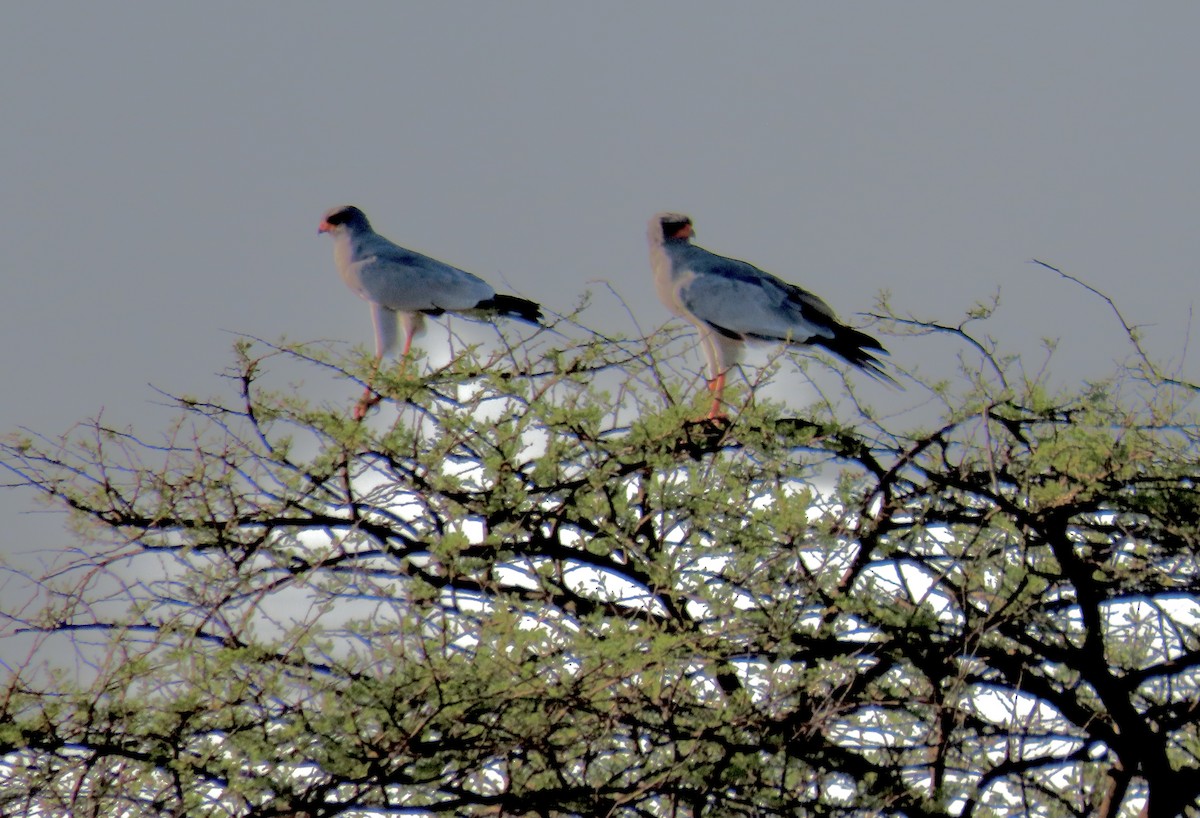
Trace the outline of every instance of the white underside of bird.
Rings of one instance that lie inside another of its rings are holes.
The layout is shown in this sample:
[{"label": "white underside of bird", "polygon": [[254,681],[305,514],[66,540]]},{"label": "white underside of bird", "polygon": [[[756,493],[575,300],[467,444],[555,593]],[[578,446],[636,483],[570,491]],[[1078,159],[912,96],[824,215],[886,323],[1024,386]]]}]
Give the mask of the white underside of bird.
[{"label": "white underside of bird", "polygon": [[[377,362],[396,346],[398,325],[403,334],[402,357],[409,354],[414,336],[423,329],[425,316],[452,312],[478,318],[501,315],[539,324],[542,318],[538,303],[518,297],[498,294],[489,284],[477,276],[417,252],[399,246],[374,231],[364,213],[356,207],[344,206],[328,210],[318,230],[334,237],[334,261],[339,274],[349,288],[370,304]],[[359,416],[379,399],[368,386],[364,400],[373,397],[365,406],[361,400],[355,416]]]},{"label": "white underside of bird", "polygon": [[821,347],[877,378],[893,382],[870,351],[887,354],[883,347],[871,336],[842,324],[830,306],[813,294],[743,261],[718,255],[690,243],[694,232],[691,219],[684,214],[665,212],[651,218],[648,229],[651,266],[657,295],[667,308],[697,327],[708,370],[709,386],[714,398],[709,418],[720,417],[726,373],[738,361],[747,342],[762,341]]}]

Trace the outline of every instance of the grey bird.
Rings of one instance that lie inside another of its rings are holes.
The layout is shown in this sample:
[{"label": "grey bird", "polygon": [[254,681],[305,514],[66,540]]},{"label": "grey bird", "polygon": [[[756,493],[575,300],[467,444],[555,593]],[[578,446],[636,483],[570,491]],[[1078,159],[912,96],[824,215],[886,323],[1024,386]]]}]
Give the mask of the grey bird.
[{"label": "grey bird", "polygon": [[723,416],[721,408],[727,370],[737,362],[745,344],[751,341],[773,341],[802,346],[819,346],[880,380],[895,383],[872,352],[888,354],[881,344],[869,335],[840,323],[831,307],[815,295],[741,260],[720,256],[691,243],[694,231],[691,219],[685,214],[665,212],[654,215],[648,225],[651,267],[658,297],[669,309],[697,327],[708,368],[708,385],[714,399],[708,416],[711,420]]},{"label": "grey bird", "polygon": [[[543,320],[540,306],[531,300],[509,295],[497,294],[491,286],[477,276],[417,252],[400,247],[374,231],[364,212],[353,205],[331,208],[324,215],[317,232],[330,234],[334,240],[334,262],[341,278],[351,290],[369,303],[375,334],[376,366],[395,345],[397,338],[397,319],[404,335],[401,357],[408,357],[414,335],[424,329],[424,316],[453,312],[484,319],[499,315],[538,324]],[[355,417],[361,419],[380,398],[369,385],[355,409]]]}]

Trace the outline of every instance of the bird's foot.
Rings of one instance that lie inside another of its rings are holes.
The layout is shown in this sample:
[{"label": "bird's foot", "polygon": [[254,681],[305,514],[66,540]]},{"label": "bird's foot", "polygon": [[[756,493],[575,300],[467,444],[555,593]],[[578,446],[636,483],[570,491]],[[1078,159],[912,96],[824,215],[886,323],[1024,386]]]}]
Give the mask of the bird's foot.
[{"label": "bird's foot", "polygon": [[714,402],[713,406],[707,414],[693,419],[689,423],[696,425],[704,425],[716,427],[726,427],[732,424],[730,417],[723,409],[720,403]]},{"label": "bird's foot", "polygon": [[353,414],[354,419],[359,421],[363,420],[371,408],[381,402],[382,396],[368,389],[359,400],[354,407]]}]

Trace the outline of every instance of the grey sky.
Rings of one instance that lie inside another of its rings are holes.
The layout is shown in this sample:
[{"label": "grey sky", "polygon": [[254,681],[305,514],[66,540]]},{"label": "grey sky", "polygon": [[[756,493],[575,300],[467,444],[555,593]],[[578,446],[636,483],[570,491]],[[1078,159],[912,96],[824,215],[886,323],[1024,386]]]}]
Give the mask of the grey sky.
[{"label": "grey sky", "polygon": [[[1200,122],[1194,85],[1200,76],[1200,6],[1190,3],[712,3],[681,3],[16,3],[6,6],[0,37],[0,242],[4,250],[0,431],[24,424],[54,434],[103,408],[114,424],[162,423],[149,382],[173,391],[216,392],[235,333],[371,343],[367,309],[336,279],[328,240],[315,234],[322,211],[342,202],[361,205],[384,235],[564,311],[595,277],[609,280],[648,328],[668,318],[650,289],[643,224],[658,209],[678,209],[693,215],[703,247],[743,258],[815,291],[851,322],[886,287],[898,308],[950,321],[1000,287],[1005,307],[991,331],[1010,346],[1030,353],[1042,335],[1063,338],[1055,370],[1102,376],[1124,350],[1104,305],[1026,262],[1035,257],[1063,267],[1113,295],[1164,356],[1180,352],[1187,331],[1200,241]],[[952,349],[932,341],[887,341],[898,365],[923,364]],[[633,332],[623,311],[589,313],[594,326]],[[30,499],[4,492],[0,512],[8,520]]]}]

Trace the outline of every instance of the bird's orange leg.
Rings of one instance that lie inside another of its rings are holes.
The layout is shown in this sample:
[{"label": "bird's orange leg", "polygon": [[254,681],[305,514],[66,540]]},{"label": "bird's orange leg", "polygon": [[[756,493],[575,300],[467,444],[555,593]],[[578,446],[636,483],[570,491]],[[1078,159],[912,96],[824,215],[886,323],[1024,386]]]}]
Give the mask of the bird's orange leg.
[{"label": "bird's orange leg", "polygon": [[362,396],[356,404],[353,411],[353,415],[354,419],[360,421],[364,419],[369,409],[379,403],[382,398],[373,389],[371,385],[375,379],[382,361],[382,357],[377,357],[375,363],[371,376]]},{"label": "bird's orange leg", "polygon": [[[357,403],[353,411],[353,417],[357,420],[362,420],[371,408],[381,402],[382,396],[375,392],[371,385],[374,381],[382,361],[382,355],[376,357],[375,367],[362,396]],[[412,344],[413,334],[407,334],[401,356],[401,361],[406,362]]]},{"label": "bird's orange leg", "polygon": [[708,386],[713,396],[713,402],[707,417],[708,420],[713,420],[722,419],[726,417],[722,409],[723,397],[723,392],[726,380],[726,373],[722,372],[708,382]]}]

